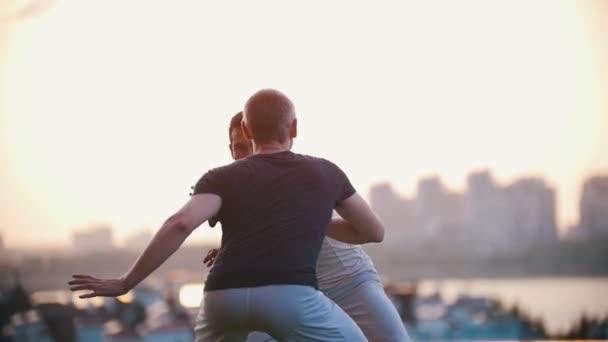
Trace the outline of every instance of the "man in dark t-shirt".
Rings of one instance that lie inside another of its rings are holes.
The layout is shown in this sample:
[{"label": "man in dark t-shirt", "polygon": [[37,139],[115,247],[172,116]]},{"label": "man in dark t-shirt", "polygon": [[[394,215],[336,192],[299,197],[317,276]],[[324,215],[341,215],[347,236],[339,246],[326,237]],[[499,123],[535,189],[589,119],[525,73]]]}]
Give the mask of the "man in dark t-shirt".
[{"label": "man in dark t-shirt", "polygon": [[[318,258],[315,271],[319,289],[351,317],[370,341],[397,342],[406,342],[411,340],[397,311],[385,292],[371,258],[364,252],[360,245],[354,245],[341,242],[325,236]],[[241,124],[244,114],[240,112],[231,117],[228,131],[229,145],[229,151],[234,160],[246,158],[253,154],[252,143],[243,134]],[[247,342],[272,342],[277,341],[267,334],[259,332],[253,332],[247,337]],[[219,249],[212,249],[203,260],[208,267],[212,266],[219,253]],[[196,319],[195,331],[204,328],[205,314],[203,306]],[[209,220],[209,225],[213,227],[217,221],[217,217]]]},{"label": "man in dark t-shirt", "polygon": [[[231,164],[208,171],[197,183],[190,201],[177,213],[168,219],[130,271],[119,279],[103,280],[84,275],[76,275],[70,283],[73,290],[87,289],[93,291],[83,297],[121,295],[132,288],[167,259],[195,228],[212,217],[217,217],[223,226],[222,250],[207,281],[204,298],[205,322],[197,322],[197,341],[244,341],[249,331],[264,331],[278,340],[361,341],[366,339],[355,323],[337,306],[317,290],[315,267],[323,239],[326,234],[339,240],[356,244],[383,240],[384,227],[365,202],[356,192],[345,174],[334,164],[326,160],[291,152],[292,141],[297,135],[297,122],[293,105],[285,95],[275,90],[262,90],[253,95],[247,102],[244,109],[243,132],[253,143],[254,154]],[[342,216],[344,220],[330,220],[334,209]]]},{"label": "man in dark t-shirt", "polygon": [[[270,154],[258,154],[207,173],[196,184],[193,194],[216,194],[222,198],[222,207],[218,214],[218,221],[222,223],[222,252],[218,257],[206,283],[206,291],[230,288],[252,287],[279,284],[305,285],[317,288],[315,267],[322,241],[336,205],[354,194],[355,190],[345,175],[337,166],[325,160],[284,151]],[[254,264],[242,261],[255,260]]]}]

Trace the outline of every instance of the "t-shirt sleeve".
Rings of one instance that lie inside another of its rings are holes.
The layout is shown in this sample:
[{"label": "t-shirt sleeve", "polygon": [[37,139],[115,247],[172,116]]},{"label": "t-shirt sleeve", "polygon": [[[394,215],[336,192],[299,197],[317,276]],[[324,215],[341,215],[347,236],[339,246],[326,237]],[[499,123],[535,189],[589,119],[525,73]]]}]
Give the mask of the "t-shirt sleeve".
[{"label": "t-shirt sleeve", "polygon": [[219,171],[215,169],[207,172],[199,179],[194,187],[193,195],[203,194],[206,193],[215,194],[221,197],[223,194],[222,177]]},{"label": "t-shirt sleeve", "polygon": [[[217,170],[210,170],[201,177],[193,188],[193,195],[208,193],[215,194],[222,197],[223,193],[222,180],[223,179],[220,174]],[[208,222],[211,228],[215,226],[219,220],[218,215],[210,218]]]},{"label": "t-shirt sleeve", "polygon": [[352,196],[356,191],[356,190],[345,173],[336,165],[332,164],[335,171],[334,173],[335,177],[333,184],[335,184],[338,186],[337,191],[336,201],[336,205],[340,203],[346,199]]}]

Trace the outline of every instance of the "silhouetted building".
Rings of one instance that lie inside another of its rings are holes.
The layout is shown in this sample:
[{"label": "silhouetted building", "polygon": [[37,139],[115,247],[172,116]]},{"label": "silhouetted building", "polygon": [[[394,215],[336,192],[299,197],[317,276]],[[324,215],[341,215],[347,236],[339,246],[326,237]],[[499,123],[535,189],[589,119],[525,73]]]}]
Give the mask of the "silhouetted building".
[{"label": "silhouetted building", "polygon": [[467,224],[470,228],[475,248],[483,253],[508,253],[518,251],[540,243],[550,243],[556,241],[557,235],[555,204],[555,191],[548,187],[542,179],[533,177],[520,179],[506,187],[500,187],[494,181],[489,171],[483,171],[470,174],[468,180],[466,211]]},{"label": "silhouetted building", "polygon": [[74,232],[72,234],[72,243],[76,252],[83,253],[106,251],[113,248],[113,235],[112,228],[108,226],[94,226],[86,230]]},{"label": "silhouetted building", "polygon": [[580,221],[579,226],[584,237],[588,238],[602,236],[608,236],[608,176],[597,176],[586,180],[583,186],[582,196],[580,202]]},{"label": "silhouetted building", "polygon": [[382,220],[386,226],[388,231],[402,231],[412,228],[414,216],[414,201],[403,198],[395,192],[392,186],[388,183],[381,183],[371,187],[370,192],[370,205],[375,212]]},{"label": "silhouetted building", "polygon": [[397,194],[389,183],[383,183],[372,186],[370,190],[370,206],[383,222],[386,228],[385,240],[385,244],[391,244],[412,243],[413,241],[409,238],[414,229],[414,201],[403,198]]},{"label": "silhouetted building", "polygon": [[464,199],[462,195],[448,191],[443,185],[441,181],[438,177],[429,177],[418,181],[417,194],[415,201],[415,222],[418,235],[428,239],[441,239],[444,234],[452,235],[459,234],[458,230],[461,228],[464,216]]},{"label": "silhouetted building", "polygon": [[517,181],[508,187],[507,190],[510,197],[511,217],[510,227],[514,238],[533,244],[538,243],[553,243],[557,238],[556,216],[555,209],[555,192],[545,184],[543,180],[539,178],[524,178]]},{"label": "silhouetted building", "polygon": [[475,221],[488,219],[493,216],[493,211],[497,211],[496,201],[499,195],[498,188],[493,179],[489,171],[481,171],[469,174],[467,181],[467,192],[466,196],[467,200],[467,215],[469,219]]},{"label": "silhouetted building", "polygon": [[508,226],[511,219],[507,197],[504,192],[495,182],[490,172],[486,170],[469,174],[467,181],[467,186],[465,210],[465,218],[468,231],[467,237],[468,237],[471,252],[481,255],[486,255],[506,253],[510,251],[512,245],[511,236]]},{"label": "silhouetted building", "polygon": [[413,248],[426,246],[440,248],[444,251],[450,250],[461,250],[481,257],[500,254],[506,255],[520,252],[538,244],[549,244],[555,242],[557,238],[555,191],[546,184],[543,179],[531,177],[519,179],[507,186],[500,186],[494,180],[490,172],[486,170],[472,173],[468,176],[466,194],[449,191],[436,176],[421,179],[418,183],[416,196],[414,200],[401,199],[389,184],[379,184],[371,188],[371,206],[387,226],[387,235],[394,231],[399,233],[387,238],[387,242],[396,238],[398,246],[408,245]]}]

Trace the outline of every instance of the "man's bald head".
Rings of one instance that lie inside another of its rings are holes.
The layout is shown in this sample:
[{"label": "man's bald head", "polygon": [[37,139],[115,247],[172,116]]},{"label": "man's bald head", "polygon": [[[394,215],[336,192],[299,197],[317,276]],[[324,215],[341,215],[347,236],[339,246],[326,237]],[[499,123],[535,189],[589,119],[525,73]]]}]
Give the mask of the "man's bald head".
[{"label": "man's bald head", "polygon": [[244,121],[252,136],[255,144],[266,144],[274,142],[283,143],[290,137],[290,129],[295,118],[295,109],[293,104],[287,96],[277,90],[269,89],[263,89],[252,95],[247,101],[243,112],[244,116]]}]

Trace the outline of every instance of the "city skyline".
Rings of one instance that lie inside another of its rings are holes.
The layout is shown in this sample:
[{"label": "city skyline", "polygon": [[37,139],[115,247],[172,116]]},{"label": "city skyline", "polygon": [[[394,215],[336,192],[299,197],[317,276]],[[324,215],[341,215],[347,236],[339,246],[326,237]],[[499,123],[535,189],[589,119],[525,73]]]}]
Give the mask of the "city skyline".
[{"label": "city skyline", "polygon": [[558,241],[558,229],[556,225],[555,196],[555,189],[548,186],[543,178],[529,177],[514,179],[511,183],[502,185],[496,182],[490,170],[471,172],[467,178],[467,186],[465,192],[455,192],[447,189],[439,177],[422,178],[418,183],[416,197],[406,198],[396,195],[390,184],[381,184],[371,189],[371,206],[383,221],[387,229],[385,246],[400,246],[410,250],[424,250],[428,245],[441,246],[445,249],[465,250],[479,256],[511,255],[521,253],[533,247],[555,245]]},{"label": "city skyline", "polygon": [[[295,103],[300,129],[293,151],[328,158],[343,168],[361,194],[381,181],[391,181],[400,194],[411,196],[418,178],[438,173],[449,188],[460,191],[465,187],[465,173],[483,168],[491,168],[499,184],[527,175],[541,175],[557,192],[557,221],[562,230],[577,221],[581,183],[591,175],[608,173],[608,67],[608,7],[605,2],[535,1],[484,2],[475,0],[437,5],[421,2],[372,4],[355,4],[350,2],[285,4],[279,1],[257,4],[232,5],[135,1],[127,3],[87,2],[53,0],[13,15],[2,12],[0,19],[0,189],[0,230],[6,246],[69,245],[70,230],[93,223],[110,223],[122,238],[144,226],[154,230],[187,200],[190,186],[208,169],[230,162],[226,130],[229,118],[241,109],[247,97],[260,88],[271,87],[284,91]],[[218,239],[219,232],[203,227],[188,240]],[[4,12],[19,7],[16,3],[0,8]]]},{"label": "city skyline", "polygon": [[[483,183],[487,177],[488,186],[499,191],[511,191],[515,188],[540,185],[551,192],[550,202],[549,225],[550,232],[544,242],[549,243],[555,239],[583,238],[591,236],[585,232],[585,221],[589,221],[589,209],[581,207],[583,201],[589,202],[589,191],[593,191],[589,184],[599,184],[604,187],[608,182],[608,174],[593,176],[585,180],[581,185],[581,197],[579,201],[579,211],[585,210],[588,217],[580,216],[578,221],[565,228],[560,228],[555,221],[557,217],[555,198],[560,189],[551,188],[544,178],[536,176],[527,176],[513,179],[506,183],[498,183],[491,169],[481,169],[470,172],[467,176],[468,184],[463,191],[458,191],[446,185],[440,175],[431,175],[419,178],[416,183],[418,190],[409,196],[398,192],[392,182],[384,181],[372,185],[365,194],[372,207],[385,223],[390,237],[395,233],[419,233],[423,230],[428,230],[428,219],[450,225],[462,226],[467,205],[464,201],[471,197],[471,183],[475,177]],[[155,232],[154,227],[144,226],[133,227],[126,234],[120,229],[105,221],[90,222],[71,228],[66,246],[84,253],[111,247],[122,247],[135,250],[142,250]],[[603,191],[591,205],[587,203],[587,207],[605,206],[604,202],[608,195],[604,188],[598,188]],[[594,211],[603,216],[602,221],[595,219],[596,229],[606,229],[601,222],[608,222],[608,217],[601,208]],[[193,241],[197,243],[219,243],[220,234],[215,237]],[[428,239],[438,233],[436,227],[425,233]],[[491,212],[486,214],[480,212],[474,215],[487,216],[490,221],[496,221]],[[435,196],[448,196],[451,203],[445,208],[445,200]],[[500,203],[509,200],[503,197],[494,198]],[[487,209],[487,198],[481,204]],[[529,227],[537,231],[542,227]],[[0,235],[0,244],[4,236]],[[536,242],[530,238],[529,243]],[[525,201],[524,197],[517,201]],[[422,204],[426,209],[418,207]],[[442,240],[439,235],[435,239]]]}]

